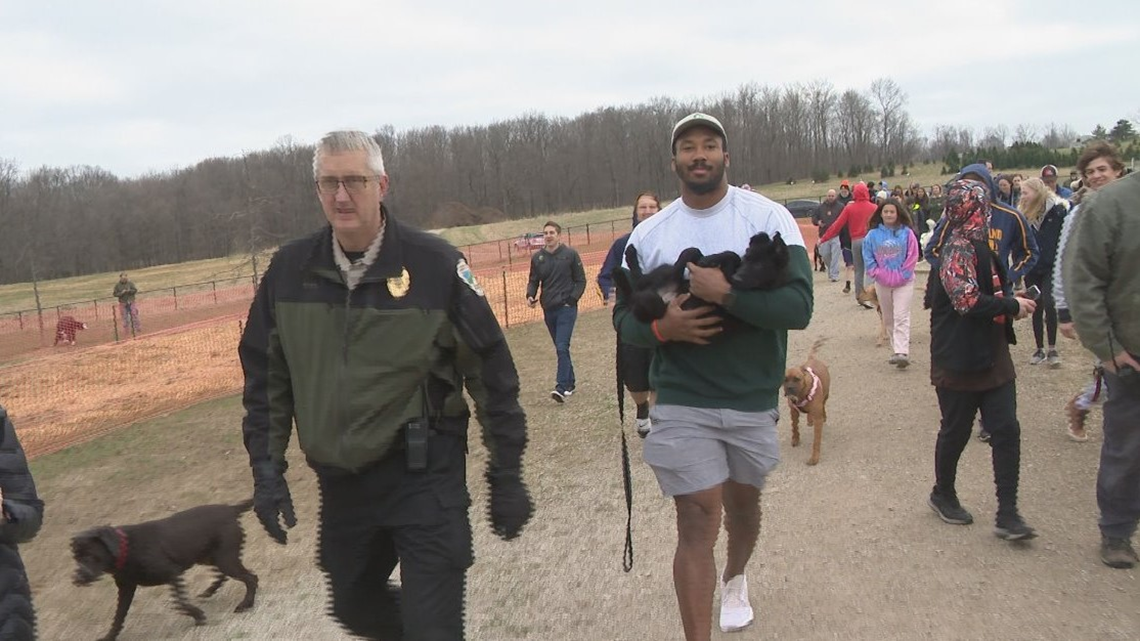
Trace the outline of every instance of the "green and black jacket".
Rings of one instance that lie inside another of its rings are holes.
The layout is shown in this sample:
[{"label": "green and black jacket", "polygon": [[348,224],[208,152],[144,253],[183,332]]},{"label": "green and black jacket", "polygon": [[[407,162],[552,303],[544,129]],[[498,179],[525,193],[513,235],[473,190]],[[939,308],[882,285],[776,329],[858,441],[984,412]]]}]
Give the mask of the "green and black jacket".
[{"label": "green and black jacket", "polygon": [[[275,255],[257,291],[239,347],[245,378],[243,436],[252,464],[269,459],[282,464],[295,419],[300,446],[312,467],[357,472],[382,459],[392,448],[404,422],[424,414],[424,389],[435,429],[442,432],[465,430],[469,412],[462,393],[465,385],[474,402],[494,470],[519,470],[526,441],[526,419],[518,400],[519,378],[504,336],[487,301],[458,250],[437,236],[403,225],[386,213],[386,229],[380,253],[351,293],[333,259],[331,227],[282,247]],[[398,280],[405,269],[409,278],[407,291],[402,293]]]}]

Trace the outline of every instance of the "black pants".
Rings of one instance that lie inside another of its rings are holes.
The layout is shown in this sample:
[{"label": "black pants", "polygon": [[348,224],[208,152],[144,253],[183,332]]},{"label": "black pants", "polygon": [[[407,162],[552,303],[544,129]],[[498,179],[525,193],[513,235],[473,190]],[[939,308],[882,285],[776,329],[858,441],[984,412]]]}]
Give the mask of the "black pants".
[{"label": "black pants", "polygon": [[999,387],[981,392],[963,392],[936,388],[942,419],[937,439],[935,458],[936,490],[947,496],[956,495],[955,485],[958,462],[971,436],[971,429],[976,414],[980,410],[986,429],[991,435],[988,443],[992,450],[993,469],[999,513],[1016,511],[1020,458],[1020,426],[1016,416],[1016,385],[1014,380]]},{"label": "black pants", "polygon": [[[461,641],[464,637],[464,594],[466,570],[473,561],[472,541],[464,476],[463,442],[457,438],[432,435],[428,472],[406,472],[401,452],[362,473],[349,475],[318,474],[321,497],[319,561],[327,576],[331,593],[330,613],[352,634],[381,641]],[[396,587],[388,581],[398,562],[401,568],[401,588]]]},{"label": "black pants", "polygon": [[1133,374],[1127,383],[1115,374],[1105,371],[1105,379],[1111,391],[1104,405],[1103,441],[1097,483],[1097,500],[1100,511],[1099,525],[1103,535],[1116,538],[1132,538],[1140,521],[1140,380],[1134,380],[1139,374]]},{"label": "black pants", "polygon": [[1041,291],[1037,306],[1032,316],[1032,325],[1037,349],[1043,349],[1046,330],[1048,335],[1048,345],[1053,346],[1057,345],[1058,322],[1058,316],[1055,303],[1052,293],[1053,287],[1051,276],[1037,276],[1027,275],[1024,280],[1027,287],[1037,285]]}]

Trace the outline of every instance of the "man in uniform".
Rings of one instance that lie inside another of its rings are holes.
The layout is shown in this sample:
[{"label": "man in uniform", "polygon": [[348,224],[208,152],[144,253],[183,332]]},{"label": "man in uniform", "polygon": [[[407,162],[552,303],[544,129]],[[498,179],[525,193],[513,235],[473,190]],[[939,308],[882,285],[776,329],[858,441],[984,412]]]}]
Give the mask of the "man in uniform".
[{"label": "man in uniform", "polygon": [[[516,538],[533,511],[522,477],[522,457],[527,438],[525,416],[518,402],[519,381],[508,346],[482,290],[461,254],[444,240],[401,223],[382,203],[390,187],[379,145],[363,131],[335,131],[323,137],[313,156],[317,194],[329,226],[279,249],[258,288],[238,351],[245,374],[243,434],[253,471],[255,512],[270,536],[282,543],[296,519],[285,479],[286,451],[295,420],[300,449],[317,476],[321,498],[319,560],[331,587],[331,614],[351,633],[372,639],[462,639],[465,572],[473,561],[465,470],[469,410],[463,398],[464,386],[473,398],[490,456],[486,477],[490,485],[490,514],[493,530],[504,539]],[[401,566],[402,591],[387,583],[397,563]]]}]

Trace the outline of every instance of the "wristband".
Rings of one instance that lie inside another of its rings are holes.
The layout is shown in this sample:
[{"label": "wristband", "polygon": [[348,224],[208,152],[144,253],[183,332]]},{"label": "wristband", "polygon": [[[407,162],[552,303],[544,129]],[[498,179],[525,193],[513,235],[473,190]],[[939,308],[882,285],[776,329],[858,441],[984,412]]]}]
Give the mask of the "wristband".
[{"label": "wristband", "polygon": [[667,342],[660,332],[658,326],[658,320],[656,319],[652,321],[651,326],[652,331],[656,338],[661,342]]}]

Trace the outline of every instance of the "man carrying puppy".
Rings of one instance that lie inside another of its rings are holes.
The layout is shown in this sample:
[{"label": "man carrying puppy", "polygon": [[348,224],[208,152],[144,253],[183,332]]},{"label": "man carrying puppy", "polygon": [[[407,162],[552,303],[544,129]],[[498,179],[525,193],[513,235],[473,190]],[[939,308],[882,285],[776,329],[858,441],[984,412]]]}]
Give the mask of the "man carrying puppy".
[{"label": "man carrying puppy", "polygon": [[[296,521],[285,479],[285,455],[295,419],[300,447],[317,476],[321,498],[319,560],[331,588],[331,614],[352,634],[372,639],[464,639],[464,582],[473,557],[465,471],[469,411],[463,396],[465,386],[475,403],[489,455],[490,517],[493,530],[503,539],[516,538],[533,511],[522,477],[522,457],[526,442],[526,418],[518,402],[519,381],[508,346],[481,288],[461,254],[444,240],[401,223],[382,203],[390,187],[379,145],[362,131],[328,133],[317,145],[313,162],[316,191],[329,226],[279,249],[256,293],[238,350],[245,374],[243,433],[254,476],[254,510],[268,533],[282,545],[287,540],[278,518],[291,528]],[[400,563],[402,590],[387,584],[396,564]]]},{"label": "man carrying puppy", "polygon": [[682,311],[685,294],[670,302],[666,316],[650,324],[637,321],[624,297],[620,295],[614,310],[614,325],[624,343],[657,348],[649,378],[659,395],[651,416],[654,427],[645,441],[645,460],[653,468],[663,492],[675,499],[679,539],[674,560],[674,581],[686,640],[695,641],[711,638],[712,599],[717,581],[713,551],[724,509],[729,554],[721,578],[720,628],[725,631],[741,630],[754,620],[744,572],[760,531],[760,489],[779,459],[777,431],[778,403],[786,365],[787,330],[807,327],[813,308],[811,264],[796,222],[786,208],[756,193],[729,186],[725,172],[729,164],[726,132],[717,118],[697,112],[677,122],[672,135],[672,166],[681,183],[681,198],[635,228],[628,243],[636,248],[644,271],[675,262],[682,250],[694,245],[706,255],[728,250],[743,255],[751,237],[759,232],[780,233],[791,252],[787,283],[776,289],[743,291],[732,288],[719,269],[690,266],[691,295],[718,305],[744,322],[745,328],[724,334],[710,306]]}]

